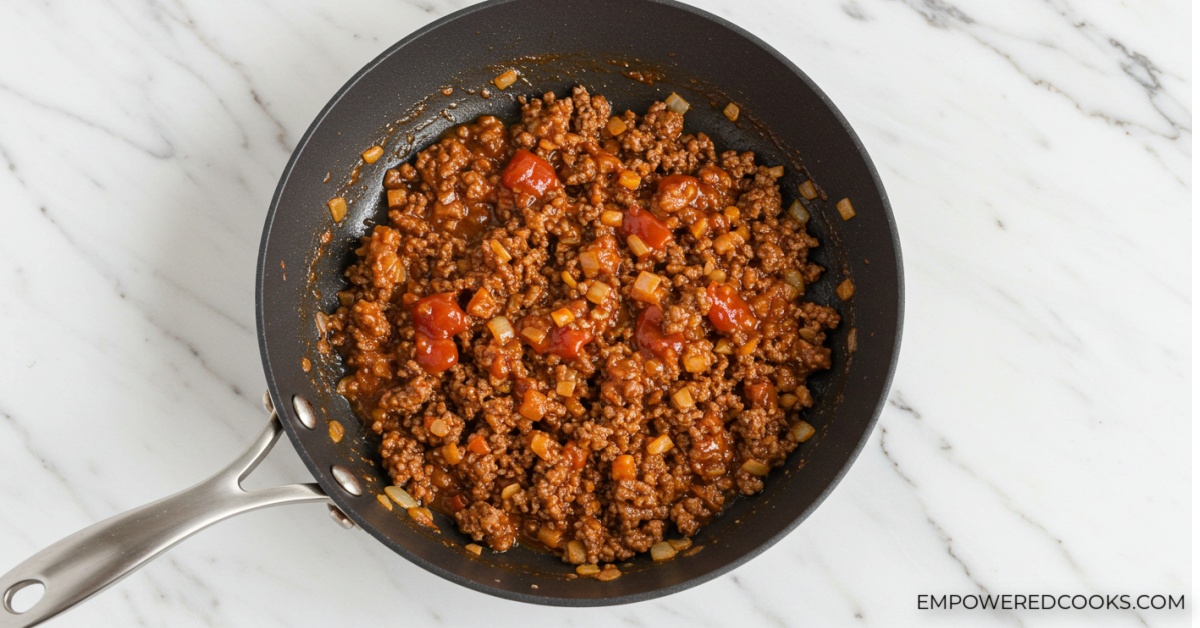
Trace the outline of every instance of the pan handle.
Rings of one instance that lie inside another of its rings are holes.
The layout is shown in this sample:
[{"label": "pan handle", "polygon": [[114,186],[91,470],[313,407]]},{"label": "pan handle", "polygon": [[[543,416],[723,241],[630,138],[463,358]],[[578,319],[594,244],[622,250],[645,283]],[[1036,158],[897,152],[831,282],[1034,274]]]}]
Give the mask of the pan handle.
[{"label": "pan handle", "polygon": [[[282,433],[282,423],[272,407],[269,423],[249,448],[232,463],[207,480],[183,491],[92,525],[61,540],[31,557],[0,578],[0,628],[24,628],[40,624],[116,583],[179,542],[204,528],[230,517],[257,509],[286,504],[330,501],[317,484],[295,484],[250,492],[242,489],[241,483],[265,457]],[[17,614],[11,605],[14,595],[26,586],[38,584],[46,587],[42,596],[29,610]]]}]

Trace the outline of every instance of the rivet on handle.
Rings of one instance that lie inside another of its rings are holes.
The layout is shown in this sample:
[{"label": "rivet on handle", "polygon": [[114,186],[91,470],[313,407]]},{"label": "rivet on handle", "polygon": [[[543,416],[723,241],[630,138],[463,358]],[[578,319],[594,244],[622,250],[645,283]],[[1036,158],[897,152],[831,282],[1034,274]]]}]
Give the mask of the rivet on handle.
[{"label": "rivet on handle", "polygon": [[344,467],[339,465],[332,465],[331,471],[335,479],[344,490],[352,495],[358,496],[362,494],[362,490],[361,485],[357,477],[350,471]]},{"label": "rivet on handle", "polygon": [[343,528],[346,529],[351,529],[355,527],[355,524],[347,515],[334,505],[330,504],[328,508],[331,518]]},{"label": "rivet on handle", "polygon": [[317,423],[314,409],[308,400],[298,395],[293,397],[293,406],[298,418],[303,425],[310,430],[315,428]]}]

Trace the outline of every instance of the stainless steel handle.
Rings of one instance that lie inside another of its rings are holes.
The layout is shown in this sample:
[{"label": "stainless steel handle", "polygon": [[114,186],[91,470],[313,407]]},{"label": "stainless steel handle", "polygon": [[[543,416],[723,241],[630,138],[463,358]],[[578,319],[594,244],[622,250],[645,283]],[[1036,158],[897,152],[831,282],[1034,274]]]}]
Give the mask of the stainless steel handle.
[{"label": "stainless steel handle", "polygon": [[[184,491],[94,524],[42,550],[0,578],[0,628],[23,628],[37,625],[113,585],[182,540],[211,525],[230,517],[257,509],[286,504],[330,501],[317,484],[286,485],[252,492],[242,490],[241,483],[266,456],[283,431],[280,420],[272,408],[270,421],[251,446],[232,463],[210,478]],[[45,588],[43,597],[23,613],[14,613],[11,602],[14,594],[30,583],[41,583]]]}]

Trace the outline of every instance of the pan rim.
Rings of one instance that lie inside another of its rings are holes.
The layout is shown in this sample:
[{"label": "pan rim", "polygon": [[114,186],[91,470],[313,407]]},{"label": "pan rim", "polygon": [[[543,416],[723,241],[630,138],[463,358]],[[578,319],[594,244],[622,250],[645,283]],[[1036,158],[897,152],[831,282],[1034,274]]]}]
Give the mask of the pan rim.
[{"label": "pan rim", "polygon": [[[862,159],[881,204],[895,255],[896,281],[895,337],[878,400],[862,434],[851,450],[845,462],[815,500],[794,519],[762,543],[726,564],[673,585],[639,593],[602,598],[572,598],[529,594],[491,586],[465,577],[438,564],[422,558],[372,526],[339,492],[337,483],[319,466],[301,442],[292,421],[282,422],[293,447],[312,475],[339,508],[360,527],[381,543],[416,565],[447,580],[485,594],[525,603],[566,607],[592,607],[621,605],[652,600],[698,586],[726,574],[756,558],[793,531],[819,507],[845,477],[868,442],[886,403],[901,351],[904,317],[904,278],[901,246],[892,208],[876,167],[862,142],[845,117],[823,90],[787,57],[761,39],[737,25],[704,10],[672,0],[638,0],[684,11],[713,23],[746,40],[779,62],[813,92],[835,118]],[[489,0],[451,13],[420,28],[389,47],[357,71],[330,99],[315,117],[297,143],[282,172],[269,206],[260,243],[255,283],[256,330],[269,393],[279,409],[291,406],[280,392],[267,348],[264,293],[267,264],[267,246],[282,195],[304,149],[330,113],[357,84],[377,67],[415,41],[450,23],[477,12],[524,0]]]}]

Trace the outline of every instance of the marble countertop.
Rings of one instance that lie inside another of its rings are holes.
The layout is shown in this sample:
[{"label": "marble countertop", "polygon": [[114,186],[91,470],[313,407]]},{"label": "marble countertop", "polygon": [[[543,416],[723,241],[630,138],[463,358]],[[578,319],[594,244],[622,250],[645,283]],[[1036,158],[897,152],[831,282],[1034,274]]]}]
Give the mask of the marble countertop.
[{"label": "marble countertop", "polygon": [[[865,450],[837,490],[805,524],[760,557],[715,581],[657,601],[606,609],[544,608],[495,599],[444,581],[394,555],[364,533],[337,528],[319,505],[272,509],[233,519],[194,537],[108,591],[52,622],[52,626],[233,626],[470,625],[636,626],[1187,625],[1191,610],[922,611],[919,594],[1191,594],[1190,343],[1191,57],[1187,0],[1136,2],[1061,0],[847,0],[803,3],[700,0],[695,4],[753,32],[796,62],[829,94],[863,139],[889,192],[903,244],[907,290],[904,346],[887,406]],[[0,556],[0,572],[76,529],[191,485],[237,455],[261,427],[264,380],[254,328],[255,263],[265,209],[290,152],[314,115],[347,78],[397,39],[469,3],[459,0],[210,3],[195,0],[64,4],[17,0],[0,4]],[[297,456],[287,445],[276,448],[251,483],[264,486],[308,477]]]}]

